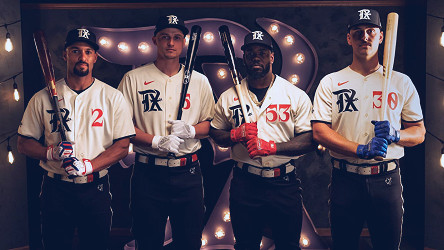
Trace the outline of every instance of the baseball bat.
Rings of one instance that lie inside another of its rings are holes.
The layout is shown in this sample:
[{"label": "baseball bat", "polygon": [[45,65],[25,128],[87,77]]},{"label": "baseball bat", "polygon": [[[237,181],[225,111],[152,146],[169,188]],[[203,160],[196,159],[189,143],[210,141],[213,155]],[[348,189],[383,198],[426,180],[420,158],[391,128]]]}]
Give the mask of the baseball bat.
[{"label": "baseball bat", "polygon": [[219,26],[219,33],[224,50],[225,56],[227,60],[235,86],[235,87],[241,107],[244,119],[246,123],[250,122],[248,115],[245,101],[244,101],[239,74],[236,67],[235,60],[235,54],[232,43],[230,34],[229,29],[226,25]]},{"label": "baseball bat", "polygon": [[[184,74],[182,86],[178,112],[176,120],[181,120],[182,114],[187,92],[189,85],[192,73],[194,66],[195,59],[197,54],[200,38],[201,32],[201,27],[198,25],[193,25],[191,29],[189,42],[187,52],[184,69]],[[168,155],[170,157],[175,157],[174,153],[169,152]]]},{"label": "baseball bat", "polygon": [[66,141],[66,133],[65,128],[62,123],[62,116],[59,105],[57,93],[55,85],[55,76],[53,67],[49,51],[45,37],[43,31],[37,31],[33,33],[33,35],[35,44],[40,63],[45,80],[46,85],[48,89],[48,92],[50,96],[50,100],[57,120],[57,126],[58,126],[61,138],[62,141]]},{"label": "baseball bat", "polygon": [[[397,32],[398,26],[399,16],[396,12],[392,12],[388,14],[387,19],[385,36],[385,40],[383,58],[383,84],[382,101],[380,113],[381,120],[387,120],[387,115],[388,93],[392,75],[395,55],[396,48]],[[380,161],[384,160],[383,157],[378,156],[373,159]]]}]

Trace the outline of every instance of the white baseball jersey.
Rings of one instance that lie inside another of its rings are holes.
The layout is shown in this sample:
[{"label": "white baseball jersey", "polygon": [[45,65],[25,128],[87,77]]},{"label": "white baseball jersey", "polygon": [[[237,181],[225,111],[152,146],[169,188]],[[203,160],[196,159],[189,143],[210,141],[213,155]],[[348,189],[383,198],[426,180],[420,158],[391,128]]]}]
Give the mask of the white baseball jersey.
[{"label": "white baseball jersey", "polygon": [[[133,121],[136,127],[147,133],[152,135],[165,136],[171,134],[171,125],[167,120],[176,120],[178,112],[184,73],[184,67],[182,67],[178,73],[170,77],[162,72],[152,63],[127,72],[124,76],[118,88],[122,92],[129,104]],[[193,71],[187,92],[182,114],[182,120],[191,125],[195,125],[203,121],[211,120],[215,104],[212,90],[210,85],[206,76],[198,72]],[[199,139],[184,139],[184,143],[180,144],[178,156],[195,152],[202,147]],[[167,154],[151,147],[143,147],[134,145],[134,151],[143,154],[150,154],[162,156],[166,156]]]},{"label": "white baseball jersey", "polygon": [[[340,71],[329,74],[322,79],[317,89],[314,101],[312,119],[314,121],[319,121],[331,124],[332,129],[351,141],[361,144],[366,144],[375,136],[374,131],[374,125],[370,122],[373,120],[383,120],[380,116],[380,109],[382,108],[383,74],[383,67],[381,66],[378,70],[369,75],[364,76],[347,67]],[[386,116],[392,126],[397,130],[401,129],[401,120],[405,122],[417,122],[423,120],[419,97],[415,87],[409,77],[399,72],[393,71],[392,77],[388,91],[387,100]],[[404,148],[396,143],[391,143],[388,148],[386,159],[400,159],[404,154]],[[331,156],[353,163],[371,163],[376,162],[373,160],[366,160],[355,157],[348,157],[332,151],[330,151]]]},{"label": "white baseball jersey", "polygon": [[[244,94],[244,98],[251,121],[257,121],[258,133],[258,137],[264,140],[268,141],[272,140],[276,143],[286,142],[292,139],[296,135],[304,132],[311,131],[310,118],[312,104],[307,94],[284,79],[277,75],[274,83],[269,89],[261,106],[256,105],[252,98],[257,100],[255,95],[249,91],[246,79],[241,80],[241,89]],[[233,87],[223,92],[216,105],[214,117],[211,123],[212,127],[226,131],[240,126],[243,122],[243,118],[241,112],[241,108],[235,88]],[[299,156],[292,157],[280,155],[265,156],[251,159],[247,150],[243,143],[237,143],[231,149],[231,156],[236,161],[246,163],[260,167],[275,167],[283,164],[292,159],[298,158]]]},{"label": "white baseball jersey", "polygon": [[[62,79],[56,82],[56,87],[63,119],[62,123],[66,130],[67,140],[73,142],[74,156],[80,159],[94,159],[109,147],[117,140],[135,135],[135,131],[131,119],[128,106],[123,96],[119,91],[95,78],[92,85],[79,94],[68,87],[64,79]],[[39,140],[43,134],[45,146],[58,144],[61,140],[60,133],[56,131],[55,116],[50,100],[47,89],[43,89],[36,93],[29,102],[18,130],[19,134],[25,137]],[[41,161],[40,165],[49,172],[66,175],[65,171],[61,167],[61,161]]]}]

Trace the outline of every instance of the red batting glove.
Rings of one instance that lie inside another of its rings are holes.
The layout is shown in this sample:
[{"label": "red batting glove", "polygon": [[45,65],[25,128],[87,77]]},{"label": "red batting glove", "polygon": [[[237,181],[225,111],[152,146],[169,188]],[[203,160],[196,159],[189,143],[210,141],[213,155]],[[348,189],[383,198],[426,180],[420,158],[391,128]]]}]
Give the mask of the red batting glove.
[{"label": "red batting glove", "polygon": [[262,139],[256,137],[252,139],[247,142],[247,147],[249,154],[250,158],[253,158],[257,156],[265,156],[272,155],[276,154],[276,146],[275,142],[271,140],[268,142]]},{"label": "red batting glove", "polygon": [[247,141],[256,137],[257,137],[257,133],[258,131],[256,122],[252,123],[244,123],[237,128],[231,130],[230,133],[230,137],[233,142]]}]

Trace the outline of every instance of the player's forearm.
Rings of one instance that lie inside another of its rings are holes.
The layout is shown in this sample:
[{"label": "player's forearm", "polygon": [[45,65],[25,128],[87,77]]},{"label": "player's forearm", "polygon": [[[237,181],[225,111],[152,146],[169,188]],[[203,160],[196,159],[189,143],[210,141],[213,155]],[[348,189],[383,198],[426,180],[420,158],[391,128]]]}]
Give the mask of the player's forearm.
[{"label": "player's forearm", "polygon": [[46,147],[42,145],[37,141],[33,139],[27,138],[20,136],[18,136],[17,143],[17,148],[19,152],[29,157],[40,160],[46,161],[47,159],[47,147]]},{"label": "player's forearm", "polygon": [[97,172],[102,170],[108,167],[117,162],[123,158],[128,154],[128,150],[130,139],[128,138],[124,138],[126,139],[121,139],[117,141],[98,156],[94,159],[90,159],[93,166],[93,172]]},{"label": "player's forearm", "polygon": [[132,138],[131,139],[131,143],[138,146],[151,147],[154,135],[149,134],[144,132],[136,127],[135,126],[136,136]]},{"label": "player's forearm", "polygon": [[357,157],[356,152],[357,148],[359,144],[348,140],[344,137],[335,131],[331,129],[329,125],[319,122],[312,122],[313,134],[313,139],[320,144],[332,151],[348,156]]},{"label": "player's forearm", "polygon": [[212,128],[214,127],[210,127],[209,135],[219,146],[226,147],[230,147],[234,145],[234,143],[231,139],[230,135],[230,131],[228,131]]},{"label": "player's forearm", "polygon": [[405,128],[400,131],[400,139],[397,143],[397,144],[402,146],[409,147],[415,146],[423,142],[425,138],[425,135],[426,131],[423,122],[420,122],[411,124],[407,123],[403,123],[403,124]]},{"label": "player's forearm", "polygon": [[210,128],[210,122],[208,121],[203,121],[199,123],[195,125],[194,124],[195,132],[195,138],[198,139],[206,138],[208,136]]},{"label": "player's forearm", "polygon": [[303,133],[298,135],[290,140],[290,141],[282,143],[276,143],[276,154],[278,155],[295,156],[304,154],[311,151],[315,149],[316,146],[314,141],[313,140],[313,135],[311,131],[309,132]]}]

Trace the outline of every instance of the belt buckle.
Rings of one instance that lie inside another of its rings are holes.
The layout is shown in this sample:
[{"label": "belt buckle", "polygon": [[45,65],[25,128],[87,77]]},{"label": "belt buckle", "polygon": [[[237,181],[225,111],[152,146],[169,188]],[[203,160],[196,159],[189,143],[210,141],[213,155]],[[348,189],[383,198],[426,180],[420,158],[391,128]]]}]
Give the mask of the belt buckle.
[{"label": "belt buckle", "polygon": [[379,165],[377,165],[369,167],[371,168],[371,175],[378,174],[379,174]]},{"label": "belt buckle", "polygon": [[279,177],[281,174],[280,168],[278,167],[277,167],[273,169],[274,176],[272,177]]}]

